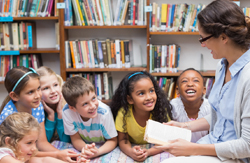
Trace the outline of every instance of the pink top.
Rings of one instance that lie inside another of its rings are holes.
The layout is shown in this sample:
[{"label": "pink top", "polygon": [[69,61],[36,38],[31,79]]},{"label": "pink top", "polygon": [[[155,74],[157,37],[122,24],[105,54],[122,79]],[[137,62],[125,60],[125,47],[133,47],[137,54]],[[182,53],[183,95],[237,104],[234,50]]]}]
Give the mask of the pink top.
[{"label": "pink top", "polygon": [[9,155],[15,158],[16,158],[14,153],[11,149],[7,148],[3,148],[5,147],[1,148],[0,149],[0,161],[3,157],[8,156],[9,156]]}]

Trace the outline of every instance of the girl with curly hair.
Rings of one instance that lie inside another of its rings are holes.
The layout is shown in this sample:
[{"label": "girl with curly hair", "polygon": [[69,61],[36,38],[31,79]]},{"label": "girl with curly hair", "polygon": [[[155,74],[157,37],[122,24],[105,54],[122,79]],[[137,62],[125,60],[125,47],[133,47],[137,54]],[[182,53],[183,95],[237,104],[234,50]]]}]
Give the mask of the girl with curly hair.
[{"label": "girl with curly hair", "polygon": [[155,79],[149,73],[145,72],[135,72],[129,74],[122,80],[114,94],[111,104],[111,108],[115,121],[115,125],[118,132],[118,140],[120,148],[123,152],[135,160],[140,162],[145,160],[149,156],[162,152],[162,150],[157,149],[153,148],[147,149],[142,149],[138,146],[133,146],[130,144],[146,144],[147,142],[143,140],[147,120],[150,119],[160,122],[166,122],[172,119],[171,110],[172,108],[164,93],[159,87]]}]

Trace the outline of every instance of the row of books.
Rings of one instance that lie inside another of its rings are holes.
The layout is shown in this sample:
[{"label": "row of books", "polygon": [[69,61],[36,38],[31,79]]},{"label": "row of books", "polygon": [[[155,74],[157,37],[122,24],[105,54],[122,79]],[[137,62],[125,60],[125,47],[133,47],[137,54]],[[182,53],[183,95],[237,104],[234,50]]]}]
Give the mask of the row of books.
[{"label": "row of books", "polygon": [[[158,77],[157,80],[158,83],[160,88],[164,91],[167,96],[167,99],[170,100],[179,96],[177,93],[177,78],[171,77],[172,78],[162,77]],[[204,85],[206,89],[206,94],[203,95],[203,98],[208,98],[210,93],[215,79],[213,78],[215,77],[204,77]]]},{"label": "row of books", "polygon": [[103,73],[71,73],[70,72],[69,77],[78,76],[80,76],[85,78],[89,80],[95,87],[96,94],[98,99],[101,100],[108,100],[112,98],[113,94],[113,90],[112,77],[110,73],[105,72]]},{"label": "row of books", "polygon": [[149,5],[153,6],[152,7],[152,11],[150,14],[150,31],[156,32],[157,31],[164,31],[168,32],[172,31],[177,32],[175,31],[193,32],[198,31],[197,22],[197,16],[200,11],[204,8],[205,8],[205,5],[199,4],[196,6],[193,4],[161,4],[161,7],[158,3],[154,3]]},{"label": "row of books", "polygon": [[246,16],[250,17],[250,8],[249,7],[245,7],[244,9],[243,7],[243,11]]},{"label": "row of books", "polygon": [[32,23],[23,22],[17,23],[18,22],[13,23],[9,23],[0,23],[0,50],[25,50],[29,48],[29,47],[33,47],[32,28],[33,30],[34,24]]},{"label": "row of books", "polygon": [[[99,26],[108,25],[106,26],[115,25],[122,25],[126,24],[133,25],[146,25],[146,15],[145,8],[147,0],[64,0],[66,5],[64,12],[65,21],[64,22],[65,26],[70,26],[74,25],[83,26]],[[116,2],[116,6],[114,11],[112,6],[114,2]]]},{"label": "row of books", "polygon": [[54,16],[58,16],[58,12],[56,4],[58,0],[0,0],[0,17],[48,17],[53,15]]},{"label": "row of books", "polygon": [[113,40],[108,39],[104,40],[85,40],[79,41],[81,40],[71,41],[65,41],[65,48],[66,64],[66,68],[120,68],[124,67],[128,68],[133,66],[134,62],[132,58],[132,41],[130,40],[118,40],[120,39]]},{"label": "row of books", "polygon": [[29,67],[33,67],[35,69],[40,68],[38,67],[42,66],[42,59],[40,54],[24,54],[20,55],[12,55],[0,56],[0,61],[1,65],[0,70],[0,81],[4,81],[5,76],[8,71],[14,67],[20,66]]},{"label": "row of books", "polygon": [[150,66],[150,72],[160,72],[164,73],[169,72],[178,72],[179,62],[181,47],[175,44],[169,45],[154,45],[150,44],[150,55],[149,60],[150,58],[150,63],[149,68]]}]

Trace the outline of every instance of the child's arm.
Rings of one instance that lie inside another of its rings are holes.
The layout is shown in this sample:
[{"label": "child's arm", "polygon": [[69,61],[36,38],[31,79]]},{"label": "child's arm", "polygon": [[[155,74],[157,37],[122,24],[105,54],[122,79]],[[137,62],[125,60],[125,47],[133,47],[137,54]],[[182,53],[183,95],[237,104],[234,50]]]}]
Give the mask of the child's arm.
[{"label": "child's arm", "polygon": [[127,155],[134,159],[135,160],[140,162],[144,161],[147,157],[146,153],[138,146],[134,146],[133,149],[130,142],[129,143],[129,138],[128,134],[123,133],[118,131],[118,138],[119,146],[122,151],[123,152]]},{"label": "child's arm", "polygon": [[9,155],[5,156],[0,160],[0,163],[22,163],[22,162],[16,159]]},{"label": "child's arm", "polygon": [[75,149],[79,150],[77,151],[82,151],[82,149],[86,144],[82,139],[78,132],[73,135],[70,135],[71,141]]},{"label": "child's arm", "polygon": [[43,100],[42,102],[44,110],[47,114],[46,118],[45,119],[45,128],[47,140],[49,143],[55,131],[56,125],[55,117],[54,114],[55,114],[54,110],[49,107]]},{"label": "child's arm", "polygon": [[47,140],[45,132],[44,122],[41,122],[40,125],[41,126],[40,133],[37,144],[39,151],[47,151],[45,152],[38,152],[36,156],[41,157],[43,157],[48,156],[60,159],[66,161],[72,161],[71,158],[72,157],[76,157],[80,155],[70,150],[64,150],[60,151],[51,145]]},{"label": "child's arm", "polygon": [[57,121],[56,128],[60,141],[66,142],[70,142],[71,138],[70,140],[70,136],[65,134],[64,132],[63,119],[61,119],[57,118]]}]

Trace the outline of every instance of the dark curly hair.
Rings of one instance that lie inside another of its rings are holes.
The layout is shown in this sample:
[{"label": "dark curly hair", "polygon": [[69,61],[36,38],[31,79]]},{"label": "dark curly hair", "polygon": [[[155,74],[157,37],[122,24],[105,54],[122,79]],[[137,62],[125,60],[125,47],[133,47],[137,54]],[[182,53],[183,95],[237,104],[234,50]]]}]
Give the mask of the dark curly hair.
[{"label": "dark curly hair", "polygon": [[159,122],[167,122],[168,120],[167,114],[172,120],[172,112],[171,114],[172,107],[170,103],[167,99],[164,93],[157,83],[153,76],[151,75],[147,72],[132,72],[125,76],[121,82],[120,83],[113,96],[112,101],[110,107],[112,111],[115,120],[119,110],[122,108],[124,109],[124,114],[123,121],[124,125],[123,126],[124,131],[126,132],[126,117],[129,109],[128,105],[130,104],[127,101],[127,95],[131,96],[131,92],[132,93],[134,88],[134,84],[139,80],[143,78],[149,78],[152,82],[154,86],[155,92],[157,96],[157,100],[154,108],[151,112],[152,116],[152,119]]},{"label": "dark curly hair", "polygon": [[234,3],[234,2],[227,0],[216,0],[207,5],[206,8],[201,11],[198,15],[198,19],[200,27],[204,30],[205,33],[209,34],[213,34],[214,37],[217,38],[223,33],[227,35],[235,44],[240,46],[241,47],[248,49],[250,44],[250,18],[245,16],[241,8]]}]

